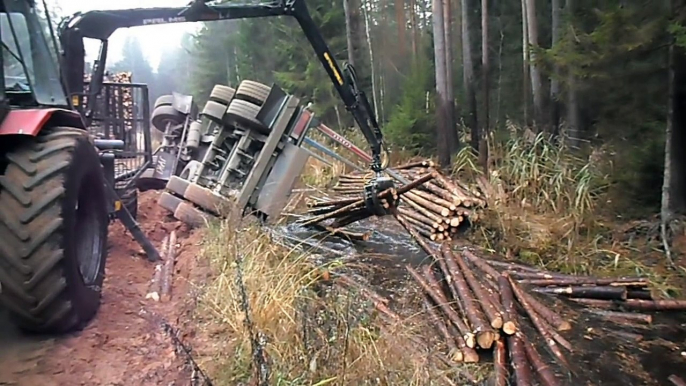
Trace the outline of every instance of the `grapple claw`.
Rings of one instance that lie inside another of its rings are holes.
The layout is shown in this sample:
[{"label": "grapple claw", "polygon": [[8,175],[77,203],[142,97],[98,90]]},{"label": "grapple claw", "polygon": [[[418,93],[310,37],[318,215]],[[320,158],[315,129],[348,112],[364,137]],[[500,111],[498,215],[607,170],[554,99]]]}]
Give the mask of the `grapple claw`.
[{"label": "grapple claw", "polygon": [[378,216],[384,216],[390,214],[390,208],[396,205],[392,196],[385,199],[388,204],[386,208],[381,200],[378,196],[383,191],[394,187],[394,181],[388,177],[376,175],[378,176],[370,180],[365,186],[364,193],[365,205],[368,210]]}]

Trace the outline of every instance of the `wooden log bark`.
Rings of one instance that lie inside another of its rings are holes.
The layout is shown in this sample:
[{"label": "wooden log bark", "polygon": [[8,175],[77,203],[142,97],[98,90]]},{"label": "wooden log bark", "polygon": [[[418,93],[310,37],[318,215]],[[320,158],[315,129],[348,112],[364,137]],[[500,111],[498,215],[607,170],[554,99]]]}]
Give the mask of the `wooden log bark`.
[{"label": "wooden log bark", "polygon": [[535,327],[543,337],[547,345],[551,351],[560,362],[567,367],[569,366],[567,361],[558,346],[558,343],[562,344],[571,351],[571,345],[551,328],[550,329],[529,304],[525,296],[523,296],[523,290],[508,276],[507,276],[515,296],[528,315]]},{"label": "wooden log bark", "polygon": [[432,194],[426,192],[420,189],[415,189],[412,193],[424,199],[433,203],[450,211],[456,211],[457,207],[454,203]]},{"label": "wooden log bark", "polygon": [[484,259],[489,265],[513,272],[520,271],[532,272],[536,272],[540,273],[545,271],[538,268],[516,263],[512,262],[507,262],[490,259]]},{"label": "wooden log bark", "polygon": [[675,386],[686,386],[686,382],[681,378],[676,375],[670,375],[668,378],[669,381]]},{"label": "wooden log bark", "polygon": [[491,347],[495,338],[494,332],[487,322],[481,309],[479,304],[479,300],[473,294],[462,272],[458,269],[451,269],[450,260],[450,256],[443,255],[451,272],[451,276],[455,284],[459,297],[463,302],[464,312],[467,319],[471,325],[476,336],[479,347],[487,349]]},{"label": "wooden log bark", "polygon": [[[430,201],[423,198],[419,196],[413,192],[408,192],[403,196],[407,199],[414,202],[419,205],[433,212],[442,217],[448,217],[450,214],[450,209],[442,206]],[[443,220],[440,217],[439,220]]]},{"label": "wooden log bark", "polygon": [[464,315],[465,311],[460,298],[459,293],[454,284],[454,279],[453,281],[452,275],[445,258],[441,253],[437,253],[435,257],[441,270],[444,280],[457,307],[460,313]]},{"label": "wooden log bark", "polygon": [[531,365],[536,373],[538,374],[543,386],[560,386],[562,385],[561,381],[557,379],[552,369],[542,357],[533,345],[522,335],[523,345]]},{"label": "wooden log bark", "polygon": [[483,312],[487,317],[492,328],[499,329],[503,326],[503,317],[493,303],[492,294],[488,292],[476,278],[461,256],[453,254],[449,243],[444,243],[441,248],[443,256],[446,260],[448,268],[453,272],[461,272],[467,283],[471,289]]},{"label": "wooden log bark", "polygon": [[567,286],[569,287],[549,288],[544,288],[538,287],[531,290],[534,292],[561,295],[576,298],[583,298],[611,300],[623,300],[627,299],[627,289],[624,287],[598,286]]},{"label": "wooden log bark", "polygon": [[469,348],[475,348],[475,339],[474,335],[456,312],[450,307],[446,298],[440,290],[440,286],[435,282],[430,284],[426,279],[410,266],[408,264],[406,267],[408,271],[421,287],[428,296],[440,307],[444,314],[448,317],[450,321],[459,331]]},{"label": "wooden log bark", "polygon": [[437,185],[433,181],[426,184],[421,188],[423,188],[441,198],[454,204],[460,206],[462,202],[459,197],[452,194],[447,190],[444,189]]},{"label": "wooden log bark", "polygon": [[[161,261],[163,262],[157,264],[154,271],[153,276],[150,282],[148,292],[145,297],[145,299],[151,299],[155,301],[159,301],[160,297],[162,281],[162,276],[164,268],[165,261]],[[163,238],[160,250],[160,254],[163,258],[167,255],[168,251],[169,243],[169,237],[168,235]]]},{"label": "wooden log bark", "polygon": [[686,311],[686,300],[651,300],[629,299],[622,301],[616,301],[592,299],[569,299],[576,302],[600,308],[614,308],[620,305],[623,309],[646,311]]},{"label": "wooden log bark", "polygon": [[415,161],[406,163],[398,166],[393,166],[393,170],[399,171],[397,170],[403,170],[416,168],[420,167],[425,168],[430,168],[435,167],[435,165],[433,161],[429,160],[425,160],[421,161]]},{"label": "wooden log bark", "polygon": [[503,316],[505,321],[502,330],[508,335],[512,335],[516,333],[518,329],[516,315],[517,317],[513,292],[509,282],[506,276],[501,275],[498,278],[501,300],[504,310]]},{"label": "wooden log bark", "polygon": [[461,335],[457,334],[455,337],[450,333],[447,326],[425,294],[422,298],[425,311],[428,315],[429,319],[434,326],[441,334],[445,343],[448,348],[449,352],[448,356],[455,362],[464,362],[464,355],[461,348],[466,347],[466,343]]},{"label": "wooden log bark", "polygon": [[414,228],[418,230],[422,230],[425,234],[431,235],[433,232],[433,227],[415,219],[415,218],[410,217],[408,216],[402,215],[400,216],[410,224],[414,226]]},{"label": "wooden log bark", "polygon": [[639,322],[648,324],[652,324],[652,316],[647,314],[632,313],[611,311],[601,310],[590,310],[593,314],[597,315],[606,320],[614,322],[618,324],[622,324],[628,321]]},{"label": "wooden log bark", "polygon": [[427,225],[427,226],[432,227],[434,222],[433,220],[421,214],[414,210],[405,207],[399,206],[397,209],[399,213],[405,216],[413,219]]},{"label": "wooden log bark", "polygon": [[507,337],[507,341],[515,380],[517,386],[527,386],[534,385],[532,372],[529,360],[528,360],[521,334],[518,333]]},{"label": "wooden log bark", "polygon": [[[632,279],[626,278],[628,279],[617,278],[619,279],[605,278],[579,277],[572,277],[570,278],[530,279],[518,280],[522,284],[526,284],[538,286],[574,286],[589,285],[600,286],[623,287],[646,287],[649,283],[645,280],[640,278]],[[520,277],[523,275],[517,274],[513,275]]]},{"label": "wooden log bark", "polygon": [[177,239],[175,231],[172,231],[169,237],[169,241],[162,273],[160,297],[160,300],[164,302],[171,300],[171,290],[173,282],[173,273],[175,265],[176,253],[176,245]]},{"label": "wooden log bark", "polygon": [[495,342],[494,359],[495,381],[495,386],[508,386],[507,354],[506,345],[502,337]]}]

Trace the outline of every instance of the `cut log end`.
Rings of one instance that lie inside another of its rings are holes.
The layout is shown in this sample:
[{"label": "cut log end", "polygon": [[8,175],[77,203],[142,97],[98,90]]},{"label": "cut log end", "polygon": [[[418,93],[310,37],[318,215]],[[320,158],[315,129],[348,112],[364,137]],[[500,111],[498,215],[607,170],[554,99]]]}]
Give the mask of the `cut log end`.
[{"label": "cut log end", "polygon": [[489,330],[490,331],[481,331],[476,333],[476,341],[479,347],[485,349],[489,349],[492,347],[495,340],[495,334],[494,332]]},{"label": "cut log end", "polygon": [[464,335],[464,339],[467,346],[467,347],[472,349],[476,347],[476,342],[475,335],[471,333]]},{"label": "cut log end", "polygon": [[506,321],[505,323],[504,321],[502,328],[503,332],[508,335],[512,335],[516,333],[517,329],[516,324],[512,321]]},{"label": "cut log end", "polygon": [[567,321],[561,321],[557,326],[557,330],[560,331],[567,331],[571,330],[572,326],[570,325],[572,324]]},{"label": "cut log end", "polygon": [[503,319],[501,316],[496,316],[491,322],[491,327],[492,327],[497,330],[501,329],[502,328],[504,324]]}]

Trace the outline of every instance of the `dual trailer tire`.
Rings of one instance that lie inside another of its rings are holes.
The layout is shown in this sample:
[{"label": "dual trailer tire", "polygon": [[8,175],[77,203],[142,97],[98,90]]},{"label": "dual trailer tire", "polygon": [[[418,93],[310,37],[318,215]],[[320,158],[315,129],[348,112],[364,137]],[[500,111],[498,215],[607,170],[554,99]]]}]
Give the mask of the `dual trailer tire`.
[{"label": "dual trailer tire", "polygon": [[8,310],[12,319],[22,330],[40,333],[61,333],[83,328],[94,316],[99,308],[105,267],[108,225],[108,200],[102,168],[95,147],[84,130],[69,128],[50,128],[43,131],[37,138],[24,142],[4,155],[4,162],[7,166],[0,178],[0,284],[0,306]]}]

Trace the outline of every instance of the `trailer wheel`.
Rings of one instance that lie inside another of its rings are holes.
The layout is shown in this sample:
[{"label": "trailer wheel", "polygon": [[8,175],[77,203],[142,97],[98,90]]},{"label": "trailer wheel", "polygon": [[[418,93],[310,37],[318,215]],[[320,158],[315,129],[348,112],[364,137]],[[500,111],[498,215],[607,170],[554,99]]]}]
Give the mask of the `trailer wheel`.
[{"label": "trailer wheel", "polygon": [[156,109],[161,106],[172,106],[173,104],[174,99],[173,95],[165,95],[158,97],[154,104],[153,110]]},{"label": "trailer wheel", "polygon": [[166,185],[165,189],[170,192],[174,193],[179,196],[183,196],[190,182],[182,177],[176,176],[171,176],[169,180]]},{"label": "trailer wheel", "polygon": [[185,116],[180,112],[175,109],[169,105],[163,105],[155,108],[152,114],[151,121],[153,126],[159,131],[163,133],[165,132],[168,123],[172,125],[172,126],[181,125],[185,122]]},{"label": "trailer wheel", "polygon": [[227,198],[213,192],[209,189],[193,183],[190,183],[186,188],[183,194],[184,198],[197,206],[210,213],[224,217],[227,215],[233,204],[233,202]]},{"label": "trailer wheel", "polygon": [[209,100],[215,102],[225,105],[228,105],[234,96],[236,92],[233,88],[227,86],[221,85],[215,85],[209,97]]},{"label": "trailer wheel", "polygon": [[205,105],[201,114],[203,116],[205,116],[216,123],[221,124],[222,118],[227,110],[227,106],[217,102],[212,101],[208,101]]},{"label": "trailer wheel", "polygon": [[235,122],[264,134],[268,134],[270,129],[257,119],[257,115],[260,111],[260,107],[250,102],[244,101],[245,100],[234,99],[227,110],[225,117],[225,123],[231,124]]},{"label": "trailer wheel", "polygon": [[261,83],[249,80],[245,80],[241,82],[235,94],[235,98],[250,102],[260,106],[265,102],[271,90],[271,87]]},{"label": "trailer wheel", "polygon": [[167,192],[163,192],[158,200],[158,204],[172,213],[173,217],[187,224],[192,227],[201,227],[206,225],[212,221],[213,217],[205,213],[194,207],[189,203],[178,197],[174,196]]},{"label": "trailer wheel", "polygon": [[83,328],[94,316],[99,308],[105,267],[108,223],[108,199],[103,172],[95,147],[84,130],[69,128],[51,128],[5,155],[6,170],[0,178],[0,281],[3,290],[0,294],[0,305],[7,309],[15,322],[23,330],[42,333],[60,333]]}]

